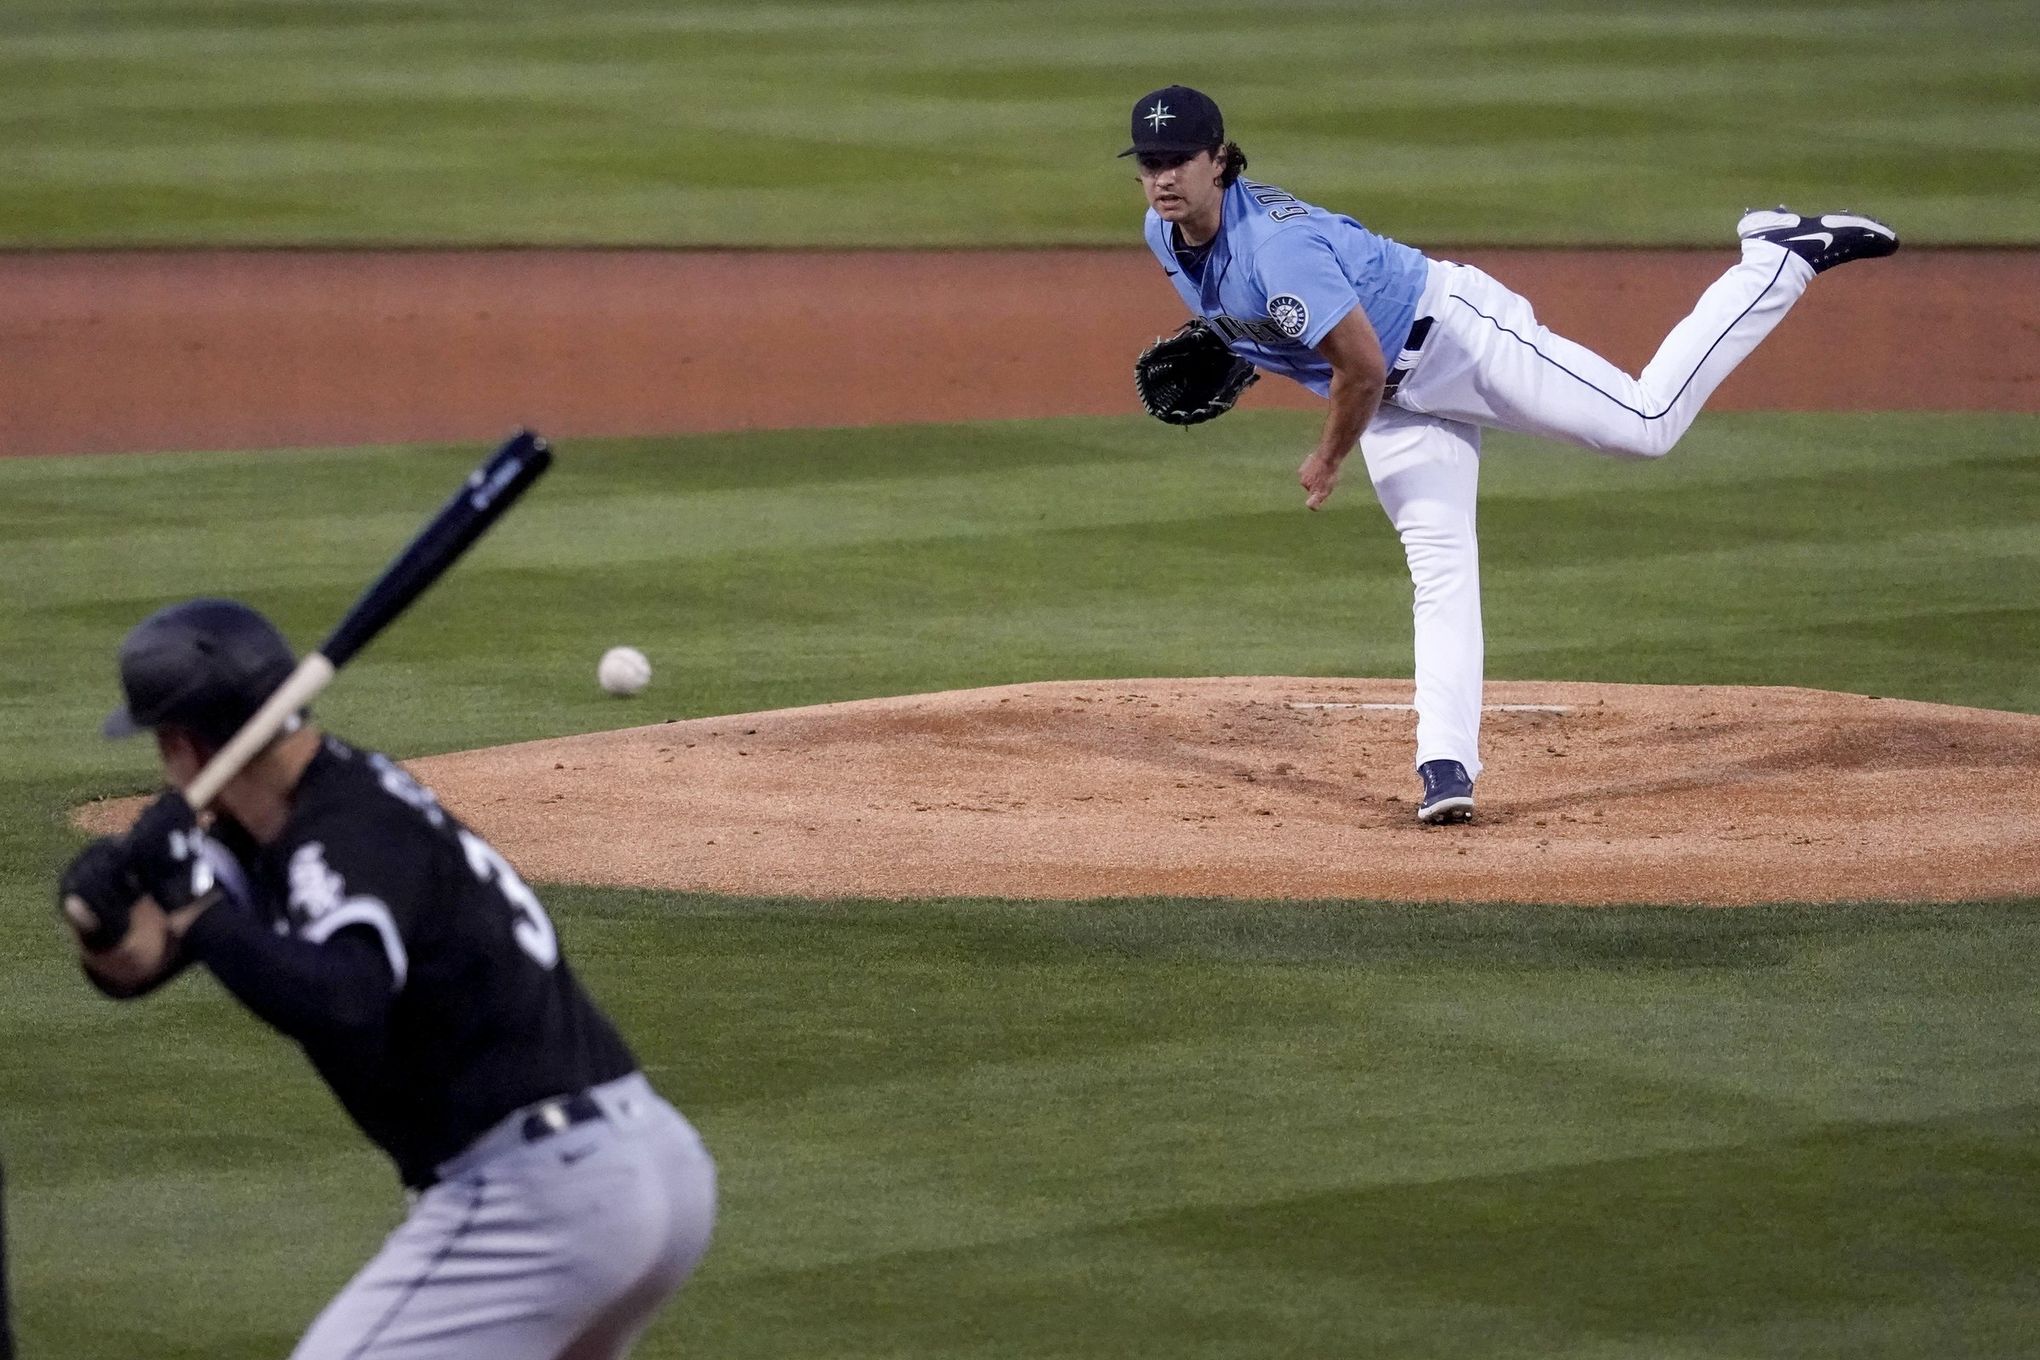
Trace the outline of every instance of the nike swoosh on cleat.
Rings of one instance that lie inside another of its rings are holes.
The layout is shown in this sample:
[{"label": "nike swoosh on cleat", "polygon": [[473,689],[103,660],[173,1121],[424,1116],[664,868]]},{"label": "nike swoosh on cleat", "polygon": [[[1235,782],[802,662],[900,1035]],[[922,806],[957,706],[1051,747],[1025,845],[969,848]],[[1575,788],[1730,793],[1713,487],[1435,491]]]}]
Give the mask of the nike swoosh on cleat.
[{"label": "nike swoosh on cleat", "polygon": [[1788,241],[1819,241],[1823,249],[1831,247],[1834,243],[1834,235],[1824,231],[1805,234],[1784,239]]}]

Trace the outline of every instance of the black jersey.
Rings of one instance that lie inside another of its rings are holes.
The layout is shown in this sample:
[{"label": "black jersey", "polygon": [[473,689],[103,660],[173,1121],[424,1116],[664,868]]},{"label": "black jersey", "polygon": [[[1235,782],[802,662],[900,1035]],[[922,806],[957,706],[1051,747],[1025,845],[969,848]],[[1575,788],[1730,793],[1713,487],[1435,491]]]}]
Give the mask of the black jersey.
[{"label": "black jersey", "polygon": [[429,1184],[437,1167],[518,1107],[621,1077],[637,1068],[632,1053],[562,960],[553,927],[539,899],[495,849],[438,805],[434,796],[390,760],[327,736],[298,783],[283,832],[268,845],[234,846],[247,882],[196,921],[189,938],[192,949],[245,1004],[297,1041],[350,1115],[394,1160],[407,1185]]}]

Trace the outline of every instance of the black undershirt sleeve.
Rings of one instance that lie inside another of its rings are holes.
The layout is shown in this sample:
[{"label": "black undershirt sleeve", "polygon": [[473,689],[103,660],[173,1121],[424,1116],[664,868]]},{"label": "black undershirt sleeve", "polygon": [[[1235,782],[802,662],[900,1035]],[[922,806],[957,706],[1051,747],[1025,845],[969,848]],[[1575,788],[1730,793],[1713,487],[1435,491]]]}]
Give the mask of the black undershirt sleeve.
[{"label": "black undershirt sleeve", "polygon": [[300,1043],[356,1040],[378,1033],[387,1021],[394,996],[394,973],[375,930],[362,926],[343,927],[321,944],[277,933],[256,911],[229,899],[201,914],[185,935],[185,952],[203,962],[226,988],[261,1019]]}]

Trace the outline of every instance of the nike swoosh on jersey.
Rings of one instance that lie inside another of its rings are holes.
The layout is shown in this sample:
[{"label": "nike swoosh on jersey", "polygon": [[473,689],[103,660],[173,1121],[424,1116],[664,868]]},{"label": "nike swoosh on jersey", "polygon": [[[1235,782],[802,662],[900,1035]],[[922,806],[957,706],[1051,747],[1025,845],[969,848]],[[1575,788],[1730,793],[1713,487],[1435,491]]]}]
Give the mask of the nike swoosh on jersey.
[{"label": "nike swoosh on jersey", "polygon": [[1835,241],[1832,233],[1823,231],[1821,232],[1809,233],[1785,239],[1792,241],[1819,241],[1823,249],[1831,247]]},{"label": "nike swoosh on jersey", "polygon": [[1165,268],[1165,276],[1172,277],[1176,277],[1179,271]]}]

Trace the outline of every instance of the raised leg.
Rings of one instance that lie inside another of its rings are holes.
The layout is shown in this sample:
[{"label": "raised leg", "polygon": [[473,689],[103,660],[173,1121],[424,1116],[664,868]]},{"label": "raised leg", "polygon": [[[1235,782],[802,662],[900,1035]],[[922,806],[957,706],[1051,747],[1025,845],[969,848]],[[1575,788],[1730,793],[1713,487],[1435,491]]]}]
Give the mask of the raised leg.
[{"label": "raised leg", "polygon": [[1805,259],[1771,240],[1755,237],[1742,242],[1742,259],[1704,291],[1692,312],[1671,331],[1640,376],[1632,378],[1599,355],[1539,324],[1528,301],[1476,268],[1453,266],[1434,337],[1397,398],[1403,405],[1432,414],[1560,440],[1614,455],[1655,458],[1669,451],[1690,425],[1709,396],[1773,329],[1800,297],[1815,270]]}]

